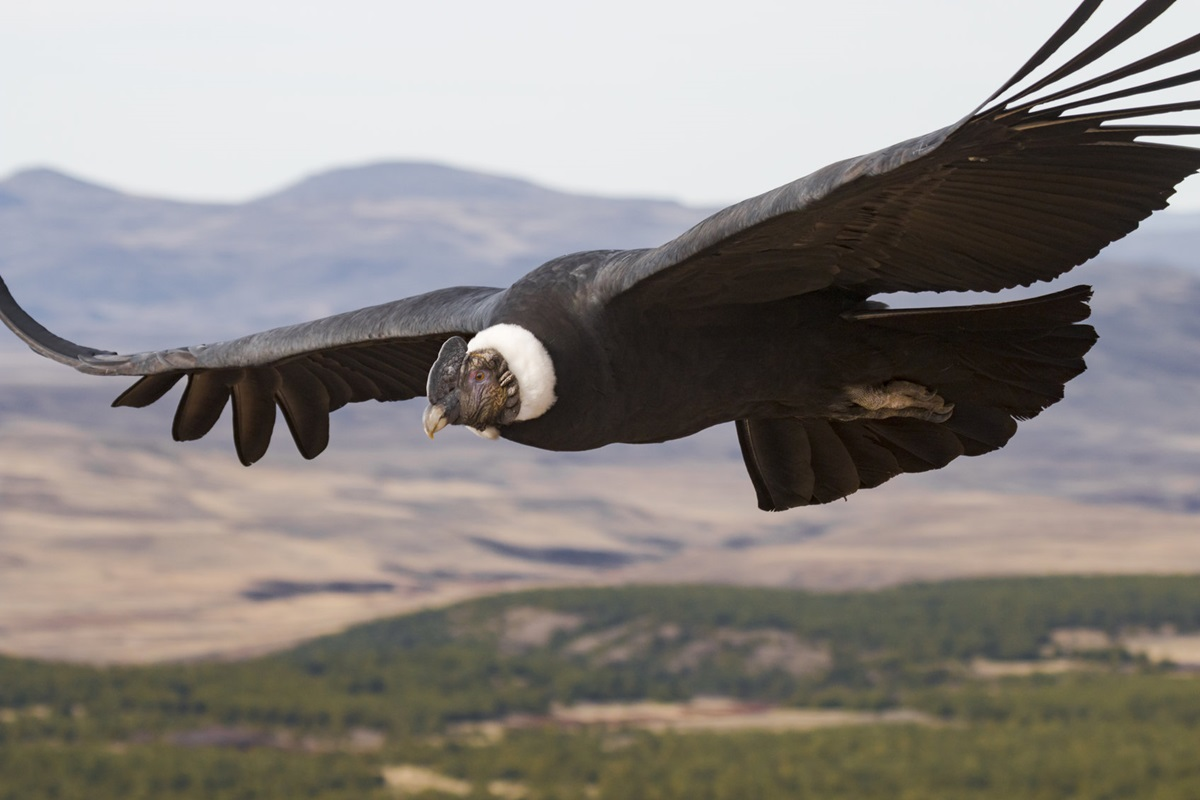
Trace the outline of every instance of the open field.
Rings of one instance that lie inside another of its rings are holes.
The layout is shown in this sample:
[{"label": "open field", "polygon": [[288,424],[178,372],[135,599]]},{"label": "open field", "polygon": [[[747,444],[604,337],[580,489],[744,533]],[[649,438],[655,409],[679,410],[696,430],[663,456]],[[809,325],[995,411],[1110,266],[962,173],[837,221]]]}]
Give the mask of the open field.
[{"label": "open field", "polygon": [[[641,582],[709,582],[830,589],[877,587],[909,581],[985,575],[1200,572],[1200,521],[1197,516],[1125,505],[1089,505],[1065,499],[963,490],[934,492],[897,483],[829,506],[770,516],[753,508],[739,463],[728,460],[654,459],[642,464],[566,464],[524,455],[519,448],[491,443],[461,442],[433,453],[425,477],[356,464],[352,454],[312,463],[265,464],[246,470],[215,449],[113,442],[71,425],[25,421],[0,423],[0,452],[22,454],[0,462],[0,652],[93,661],[137,662],[263,652],[372,618],[500,590],[540,585]],[[439,478],[448,461],[503,446],[504,470]]]}]

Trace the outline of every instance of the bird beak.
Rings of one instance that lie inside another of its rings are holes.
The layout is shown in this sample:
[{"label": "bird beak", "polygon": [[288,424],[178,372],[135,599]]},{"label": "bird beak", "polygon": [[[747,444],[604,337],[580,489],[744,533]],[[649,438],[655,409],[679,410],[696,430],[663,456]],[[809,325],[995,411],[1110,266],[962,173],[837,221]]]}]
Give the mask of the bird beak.
[{"label": "bird beak", "polygon": [[426,409],[423,415],[423,421],[424,429],[428,437],[432,440],[437,432],[447,426],[448,422],[445,415],[444,409],[439,405],[430,404]]}]

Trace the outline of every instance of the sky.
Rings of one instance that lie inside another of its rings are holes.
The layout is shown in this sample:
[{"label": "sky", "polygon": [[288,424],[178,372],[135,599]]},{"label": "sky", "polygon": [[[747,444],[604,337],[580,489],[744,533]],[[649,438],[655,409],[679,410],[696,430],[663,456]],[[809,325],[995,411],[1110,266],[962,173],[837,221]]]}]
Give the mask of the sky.
[{"label": "sky", "polygon": [[[130,192],[188,200],[234,202],[259,197],[326,169],[389,160],[423,160],[528,179],[553,188],[609,196],[675,199],[695,205],[721,205],[771,189],[829,163],[939,128],[966,114],[1014,72],[1073,10],[1076,0],[738,0],[564,2],[560,0],[311,2],[112,0],[17,0],[0,8],[0,178],[28,167],[49,167]],[[1137,38],[1156,48],[1200,31],[1200,2],[1185,0]],[[1131,0],[1107,0],[1100,16],[1111,23],[1133,8]],[[1183,190],[1176,206],[1200,210],[1200,182]]]}]

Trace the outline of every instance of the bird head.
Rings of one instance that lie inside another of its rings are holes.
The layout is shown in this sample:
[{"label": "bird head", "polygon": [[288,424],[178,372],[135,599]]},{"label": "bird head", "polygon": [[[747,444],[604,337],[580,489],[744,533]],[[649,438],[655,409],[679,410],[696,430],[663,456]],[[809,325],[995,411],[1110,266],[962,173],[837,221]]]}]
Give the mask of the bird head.
[{"label": "bird head", "polygon": [[430,438],[447,425],[464,425],[477,434],[489,439],[497,438],[503,426],[537,417],[546,412],[555,402],[553,365],[543,345],[528,331],[516,325],[502,324],[483,330],[469,342],[456,335],[444,343],[430,372],[427,383],[428,406],[423,415],[424,430]]}]

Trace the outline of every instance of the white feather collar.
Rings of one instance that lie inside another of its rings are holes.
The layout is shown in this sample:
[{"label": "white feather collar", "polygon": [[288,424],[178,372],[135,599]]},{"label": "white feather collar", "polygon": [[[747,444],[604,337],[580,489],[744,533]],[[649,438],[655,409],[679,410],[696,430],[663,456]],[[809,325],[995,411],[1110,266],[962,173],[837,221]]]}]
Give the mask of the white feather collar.
[{"label": "white feather collar", "polygon": [[550,355],[542,344],[531,332],[516,324],[502,323],[482,330],[467,343],[468,352],[492,349],[500,353],[518,383],[521,405],[516,421],[525,421],[539,417],[553,406],[557,398],[555,393],[556,375]]}]

